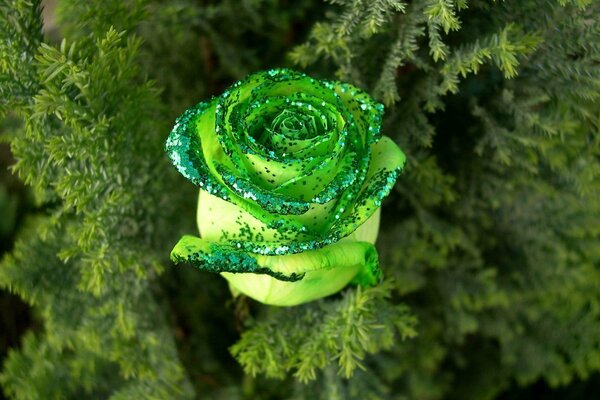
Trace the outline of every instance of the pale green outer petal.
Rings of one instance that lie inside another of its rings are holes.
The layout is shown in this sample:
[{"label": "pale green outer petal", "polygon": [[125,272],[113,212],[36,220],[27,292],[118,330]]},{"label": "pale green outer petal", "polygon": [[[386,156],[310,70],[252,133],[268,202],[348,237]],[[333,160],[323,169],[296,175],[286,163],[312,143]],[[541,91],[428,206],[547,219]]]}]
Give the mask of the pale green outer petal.
[{"label": "pale green outer petal", "polygon": [[[248,212],[237,205],[213,195],[201,189],[199,193],[199,198],[197,212],[197,222],[201,237],[214,241],[233,240],[241,240],[261,242],[287,241],[277,229],[268,228],[268,223],[261,221]],[[335,199],[325,204],[313,204],[307,212],[300,215],[287,217],[309,227],[316,226],[324,223],[335,204]]]},{"label": "pale green outer petal", "polygon": [[[351,265],[339,264],[333,268],[307,272],[302,280],[295,282],[282,281],[265,274],[245,273],[233,273],[225,272],[220,274],[229,282],[232,293],[242,293],[265,304],[280,306],[293,306],[311,301],[334,294],[345,287],[359,272],[364,262],[362,260]],[[302,253],[284,256],[270,256],[273,257],[308,257],[310,252]]]},{"label": "pale green outer petal", "polygon": [[[222,274],[229,282],[232,292],[244,294],[266,304],[285,306],[291,306],[327,296],[340,290],[355,278],[357,282],[371,281],[375,260],[364,259],[376,253],[373,246],[377,237],[380,218],[380,208],[363,224],[348,236],[335,243],[318,250],[311,250],[300,253],[277,256],[268,256],[252,254],[260,267],[268,269],[276,273],[290,274],[305,274],[301,280],[291,282],[281,280],[266,274],[222,272]],[[277,241],[281,234],[275,229],[269,229],[267,225],[239,207],[201,190],[199,194],[198,225],[202,239],[217,243],[233,239],[242,240]]]},{"label": "pale green outer petal", "polygon": [[[187,235],[180,239],[170,255],[175,263],[189,263],[200,269],[220,273],[227,279],[234,294],[243,293],[266,304],[282,306],[292,306],[330,295],[340,290],[351,282],[364,286],[374,285],[379,281],[381,276],[376,249],[372,243],[361,241],[355,241],[351,238],[320,248],[299,253],[272,256],[239,251],[228,242],[214,242],[208,239]],[[374,239],[379,222],[378,212],[354,233],[355,238]]]},{"label": "pale green outer petal", "polygon": [[197,213],[197,222],[200,235],[203,239],[214,241],[221,241],[234,239],[249,240],[254,239],[260,241],[273,241],[278,239],[280,235],[277,229],[268,228],[267,225],[240,207],[232,203],[212,195],[204,190],[200,189],[199,193]]},{"label": "pale green outer petal", "polygon": [[340,238],[340,242],[349,241],[353,241],[366,242],[374,244],[378,236],[380,222],[381,208],[379,207],[359,228],[354,231],[349,235],[341,239]]},{"label": "pale green outer petal", "polygon": [[379,209],[365,223],[349,236],[336,243],[329,245],[317,250],[306,251],[301,253],[276,256],[253,255],[261,267],[265,267],[273,271],[289,275],[295,273],[304,273],[302,280],[290,282],[281,280],[266,274],[224,272],[220,274],[227,279],[234,294],[242,293],[265,304],[281,306],[293,306],[328,296],[337,292],[352,282],[364,284],[374,284],[379,270],[376,251],[373,245],[377,236],[380,214]]}]

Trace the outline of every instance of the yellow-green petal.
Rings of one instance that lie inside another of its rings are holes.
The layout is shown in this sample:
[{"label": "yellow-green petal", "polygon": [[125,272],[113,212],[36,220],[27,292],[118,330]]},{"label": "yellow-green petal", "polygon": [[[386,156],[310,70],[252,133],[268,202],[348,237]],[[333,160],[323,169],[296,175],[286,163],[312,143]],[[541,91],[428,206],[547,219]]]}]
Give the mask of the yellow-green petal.
[{"label": "yellow-green petal", "polygon": [[[373,244],[365,241],[344,240],[318,249],[295,254],[268,256],[240,251],[227,242],[213,242],[205,238],[199,238],[192,236],[185,236],[177,243],[170,256],[175,263],[187,262],[202,270],[221,273],[229,282],[233,289],[266,304],[285,306],[296,305],[330,295],[338,291],[351,282],[365,286],[375,284],[379,281],[381,274],[378,263],[377,253]],[[372,232],[377,230],[379,221],[378,216],[364,225],[365,237],[373,237]],[[361,236],[361,232],[356,232],[357,237]]]}]

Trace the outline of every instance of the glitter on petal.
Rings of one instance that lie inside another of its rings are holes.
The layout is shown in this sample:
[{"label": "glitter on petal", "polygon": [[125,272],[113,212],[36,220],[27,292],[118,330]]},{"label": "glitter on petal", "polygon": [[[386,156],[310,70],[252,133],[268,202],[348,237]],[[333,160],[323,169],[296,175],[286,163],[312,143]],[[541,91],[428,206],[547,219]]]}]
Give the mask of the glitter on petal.
[{"label": "glitter on petal", "polygon": [[[364,259],[358,258],[346,266],[345,255],[336,246],[373,222],[383,199],[389,194],[405,162],[405,156],[392,140],[380,135],[384,107],[366,93],[347,83],[315,79],[293,70],[278,68],[253,74],[231,86],[221,95],[188,109],[178,118],[166,142],[165,150],[177,170],[224,209],[229,207],[229,214],[213,215],[215,233],[211,240],[187,236],[173,249],[172,258],[175,262],[188,262],[201,269],[224,273],[233,285],[250,296],[270,304],[289,305],[297,300],[266,300],[239,280],[234,280],[231,274],[266,275],[276,283],[285,281],[292,297],[298,295],[295,289],[322,268],[324,273],[334,268],[359,268],[350,275],[340,270],[338,275],[346,281],[329,284],[328,288],[298,297],[302,302],[325,296],[352,281],[363,284],[374,284],[380,273],[372,244],[359,248]],[[306,256],[313,264],[309,272],[302,263],[284,261]],[[338,264],[333,266],[324,254],[335,256]],[[279,271],[269,269],[276,259]]]}]

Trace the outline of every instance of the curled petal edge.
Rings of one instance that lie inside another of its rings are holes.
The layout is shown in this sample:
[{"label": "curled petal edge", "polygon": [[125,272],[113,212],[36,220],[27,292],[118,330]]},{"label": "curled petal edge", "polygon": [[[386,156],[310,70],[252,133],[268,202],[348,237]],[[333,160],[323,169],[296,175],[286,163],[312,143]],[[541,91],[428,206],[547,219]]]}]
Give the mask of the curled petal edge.
[{"label": "curled petal edge", "polygon": [[187,235],[181,238],[171,253],[171,260],[176,263],[188,263],[199,269],[222,274],[229,282],[233,289],[266,304],[285,306],[291,306],[307,302],[336,293],[349,283],[368,286],[377,284],[381,278],[381,271],[379,267],[377,252],[373,244],[365,242],[342,241],[314,250],[293,254],[270,256],[239,251],[227,243],[212,242],[193,236]]}]

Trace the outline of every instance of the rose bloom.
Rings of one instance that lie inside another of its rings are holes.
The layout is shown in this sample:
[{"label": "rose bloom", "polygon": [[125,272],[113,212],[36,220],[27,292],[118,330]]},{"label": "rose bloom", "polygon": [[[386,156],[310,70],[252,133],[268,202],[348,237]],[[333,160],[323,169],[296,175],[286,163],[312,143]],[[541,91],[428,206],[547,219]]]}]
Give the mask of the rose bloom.
[{"label": "rose bloom", "polygon": [[350,283],[362,285],[375,285],[381,276],[374,244],[378,232],[381,200],[389,193],[405,161],[405,156],[392,140],[379,134],[383,107],[362,91],[348,84],[315,79],[289,69],[276,69],[254,74],[233,85],[221,95],[187,110],[178,119],[166,143],[166,151],[179,172],[200,188],[197,217],[200,237],[183,236],[170,254],[175,263],[187,262],[203,270],[218,272],[227,279],[234,294],[241,293],[267,304],[286,306],[296,305],[335,293]]}]

